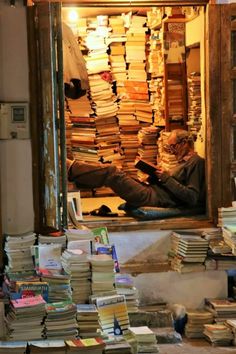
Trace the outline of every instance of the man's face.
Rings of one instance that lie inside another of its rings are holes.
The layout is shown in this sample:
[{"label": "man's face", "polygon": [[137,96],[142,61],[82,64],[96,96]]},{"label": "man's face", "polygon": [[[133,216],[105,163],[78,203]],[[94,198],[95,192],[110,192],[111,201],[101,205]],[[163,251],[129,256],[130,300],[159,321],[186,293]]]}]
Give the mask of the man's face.
[{"label": "man's face", "polygon": [[182,139],[184,140],[178,142],[178,140],[175,134],[171,134],[169,138],[167,144],[168,142],[169,149],[172,154],[176,156],[176,158],[178,161],[182,161],[183,157],[187,155],[189,151],[189,146],[185,139]]}]

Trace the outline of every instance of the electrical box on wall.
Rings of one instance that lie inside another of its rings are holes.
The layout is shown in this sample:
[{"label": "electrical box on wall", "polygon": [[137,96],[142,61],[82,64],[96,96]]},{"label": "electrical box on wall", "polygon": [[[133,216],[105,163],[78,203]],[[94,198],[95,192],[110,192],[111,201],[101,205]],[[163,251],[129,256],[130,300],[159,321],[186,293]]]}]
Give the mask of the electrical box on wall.
[{"label": "electrical box on wall", "polygon": [[0,102],[0,140],[19,139],[27,139],[30,137],[29,128],[29,106],[27,102]]}]

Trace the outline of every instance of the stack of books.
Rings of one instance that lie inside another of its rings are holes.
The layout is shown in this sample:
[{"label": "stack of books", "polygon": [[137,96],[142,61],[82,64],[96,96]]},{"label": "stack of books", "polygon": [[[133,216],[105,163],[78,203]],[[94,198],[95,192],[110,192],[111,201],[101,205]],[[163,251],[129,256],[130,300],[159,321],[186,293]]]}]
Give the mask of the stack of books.
[{"label": "stack of books", "polygon": [[63,302],[59,302],[51,303],[46,304],[46,317],[44,323],[44,338],[51,339],[67,339],[76,338],[78,334],[78,325],[76,319],[76,306],[74,303],[67,301]]},{"label": "stack of books", "polygon": [[204,328],[204,324],[212,324],[213,322],[213,315],[211,312],[202,310],[187,310],[187,323],[185,326],[185,336],[188,338],[204,338],[204,333],[203,335]]},{"label": "stack of books", "polygon": [[103,332],[109,335],[113,335],[120,336],[126,334],[130,326],[126,303],[124,295],[113,295],[111,296],[98,297],[96,301],[97,309],[98,309],[100,325]]},{"label": "stack of books", "polygon": [[149,82],[150,100],[151,106],[152,104],[153,114],[153,122],[155,126],[164,127],[165,125],[165,112],[164,91],[164,83],[163,78],[152,78]]},{"label": "stack of books", "polygon": [[[136,110],[135,109],[136,118],[140,123],[140,124],[144,126],[148,126],[152,124],[153,122],[153,112],[152,105],[149,103],[151,102],[137,102],[135,106]],[[147,85],[146,88],[147,89],[148,89]],[[144,87],[144,82],[143,85]]]},{"label": "stack of books", "polygon": [[236,318],[236,301],[231,299],[212,299],[206,298],[205,301],[205,309],[213,314],[215,323],[216,322],[221,323],[228,319]]},{"label": "stack of books", "polygon": [[33,259],[31,253],[31,246],[33,246],[36,240],[36,235],[32,231],[27,233],[19,234],[14,235],[10,234],[5,235],[5,245],[4,249],[7,256],[8,263],[5,267],[5,272],[11,272],[34,271],[34,266]]},{"label": "stack of books", "polygon": [[30,354],[38,354],[42,353],[47,354],[66,354],[66,346],[64,340],[47,340],[43,339],[45,340],[31,341],[29,341],[27,346],[27,350],[28,348]]},{"label": "stack of books", "polygon": [[106,292],[113,291],[114,289],[114,261],[110,255],[104,254],[101,254],[97,255],[92,255],[88,258],[91,264],[92,276],[92,293],[93,295]]},{"label": "stack of books", "polygon": [[46,303],[41,294],[33,297],[20,298],[15,300],[10,300],[10,307],[6,317],[7,335],[7,340],[20,341],[28,340],[41,339],[43,335],[43,325],[42,323],[45,316],[45,307]]},{"label": "stack of books", "polygon": [[88,353],[97,354],[102,354],[105,347],[105,342],[99,337],[94,337],[96,338],[78,339],[70,340],[66,340],[67,353],[76,353],[74,354],[78,353],[84,354]]},{"label": "stack of books", "polygon": [[176,271],[181,272],[185,272],[200,271],[205,270],[204,262],[207,256],[208,246],[208,241],[201,238],[201,237],[194,235],[182,235],[176,232],[172,232],[171,237],[171,251],[170,253],[172,257],[171,262],[171,268]]},{"label": "stack of books", "polygon": [[126,66],[125,55],[124,57],[125,52],[125,48],[124,44],[126,41],[126,36],[124,24],[124,19],[120,16],[113,16],[109,18],[109,24],[112,30],[109,37],[109,42],[111,43],[110,48],[110,54],[109,58],[111,67],[112,78],[118,84],[127,80]]},{"label": "stack of books", "polygon": [[230,329],[233,334],[233,344],[235,347],[236,343],[236,320],[234,319],[229,319],[225,321],[225,325],[227,325]]},{"label": "stack of books", "polygon": [[125,274],[117,273],[115,276],[115,285],[117,292],[118,295],[124,295],[125,297],[127,308],[128,313],[131,312],[137,312],[138,310],[139,300],[138,291],[136,287],[134,285],[134,281],[131,275],[129,274]]},{"label": "stack of books", "polygon": [[205,324],[204,327],[204,332],[203,332],[206,339],[208,341],[213,345],[218,346],[229,346],[233,343],[234,336],[231,330],[227,325],[223,324]]},{"label": "stack of books", "polygon": [[67,240],[66,235],[58,235],[54,236],[50,235],[40,235],[39,233],[38,238],[38,243],[41,244],[61,244],[62,249],[66,248],[66,244]]},{"label": "stack of books", "polygon": [[[87,250],[77,249],[66,249],[63,253],[61,258],[62,260],[62,265],[66,273],[70,274],[70,283],[72,290],[72,298],[73,302],[78,303],[87,303],[91,294],[91,277],[90,264],[87,258],[91,251],[90,248],[90,241],[84,241],[89,244]],[[77,243],[80,241],[71,241]]]},{"label": "stack of books", "polygon": [[94,304],[77,304],[77,312],[76,316],[78,325],[79,337],[82,338],[88,338],[100,336],[99,335],[101,331],[100,328],[98,311],[96,305]]},{"label": "stack of books", "polygon": [[236,221],[236,207],[232,206],[233,207],[222,207],[218,208],[218,226],[220,227],[227,226],[228,224],[232,225],[236,224],[235,219]]},{"label": "stack of books", "polygon": [[159,353],[159,349],[158,349],[156,336],[155,334],[149,327],[145,326],[141,326],[139,327],[130,327],[129,329],[129,333],[127,337],[128,341],[131,345],[133,349],[137,354],[146,353]]},{"label": "stack of books", "polygon": [[66,273],[63,271],[42,271],[40,277],[42,282],[47,282],[49,286],[49,290],[48,299],[49,302],[66,301],[71,301],[72,299],[72,292],[70,282],[70,275]]},{"label": "stack of books", "polygon": [[178,162],[175,156],[176,155],[174,155],[167,151],[166,146],[168,146],[168,140],[170,133],[171,132],[165,132],[163,129],[160,133],[160,135],[157,142],[158,148],[158,162],[159,166],[168,171],[173,168],[175,168],[178,164]]},{"label": "stack of books", "polygon": [[[138,132],[139,145],[137,157],[137,160],[144,160],[151,163],[151,164],[156,165],[157,163],[157,144],[158,128],[153,126],[148,126],[140,129],[139,134]],[[138,170],[137,175],[138,179],[142,181],[146,179],[147,179],[148,175]]]},{"label": "stack of books", "polygon": [[0,354],[25,354],[27,345],[27,341],[0,341]]},{"label": "stack of books", "polygon": [[229,246],[233,255],[236,255],[236,224],[227,224],[223,226],[222,230],[224,242]]},{"label": "stack of books", "polygon": [[131,80],[142,81],[146,81],[146,75],[145,66],[146,54],[145,50],[146,42],[146,34],[147,28],[143,26],[146,24],[146,17],[142,16],[132,15],[131,20],[130,27],[126,33],[127,37],[126,48],[126,62],[129,63],[128,72],[128,79]]},{"label": "stack of books", "polygon": [[198,72],[191,72],[188,76],[187,82],[188,84],[188,127],[189,125],[191,131],[196,132],[194,133],[198,132],[201,127],[202,123],[201,110],[201,74]]},{"label": "stack of books", "polygon": [[106,346],[105,349],[104,354],[133,354],[131,345],[123,338],[124,337],[118,338],[114,336],[111,339],[111,335],[108,340],[105,339]]},{"label": "stack of books", "polygon": [[136,170],[134,166],[135,159],[136,157],[139,144],[137,135],[140,128],[139,122],[137,120],[135,114],[135,105],[133,102],[127,101],[121,99],[118,105],[119,110],[117,115],[120,129],[120,141],[121,147],[124,153],[124,158],[122,162],[122,167],[124,171],[132,177],[136,177]]}]

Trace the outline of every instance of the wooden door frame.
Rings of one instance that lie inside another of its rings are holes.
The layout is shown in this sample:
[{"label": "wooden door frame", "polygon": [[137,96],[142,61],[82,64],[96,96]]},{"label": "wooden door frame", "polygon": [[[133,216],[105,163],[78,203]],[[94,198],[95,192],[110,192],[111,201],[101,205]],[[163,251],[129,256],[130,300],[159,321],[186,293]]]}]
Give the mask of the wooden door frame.
[{"label": "wooden door frame", "polygon": [[[206,128],[206,164],[207,194],[208,198],[207,207],[208,218],[216,223],[217,219],[217,211],[218,207],[222,206],[223,200],[227,205],[230,202],[229,193],[224,194],[225,188],[222,188],[222,184],[226,182],[229,178],[228,157],[223,156],[223,152],[228,150],[222,142],[222,111],[226,116],[226,111],[224,111],[221,102],[221,82],[222,78],[221,65],[221,54],[224,47],[221,42],[221,22],[222,12],[227,11],[227,5],[207,5],[207,1],[203,0],[195,1],[185,1],[181,2],[173,0],[165,2],[165,6],[177,5],[206,5],[205,25],[206,32],[205,51],[206,55],[205,76]],[[37,95],[38,91],[37,86],[37,79],[31,74],[31,105],[32,109],[31,113],[32,121],[33,168],[34,174],[34,194],[36,191],[34,207],[35,207],[36,222],[40,220],[38,217],[42,211],[40,209],[40,198],[39,194],[40,186],[40,181],[37,168],[40,149],[40,143],[37,138],[37,121],[39,113],[37,110]],[[98,5],[104,6],[109,2],[110,6],[121,6],[125,3],[121,1],[110,2],[112,1],[88,1],[82,0],[79,6],[93,6]],[[30,72],[37,72],[35,65],[37,61],[37,50],[30,50]],[[32,16],[33,12],[29,7],[28,16],[28,28],[31,32],[33,19]],[[35,47],[35,39],[33,35],[29,35],[29,48]],[[154,6],[154,1],[149,1],[144,3],[149,7],[151,2]],[[63,1],[63,3],[78,3],[75,1]],[[162,5],[162,1],[155,2],[156,6]],[[136,1],[135,4],[142,6],[143,2]],[[35,3],[42,2],[42,0],[36,0]],[[36,228],[40,229],[40,225],[36,224]]]}]

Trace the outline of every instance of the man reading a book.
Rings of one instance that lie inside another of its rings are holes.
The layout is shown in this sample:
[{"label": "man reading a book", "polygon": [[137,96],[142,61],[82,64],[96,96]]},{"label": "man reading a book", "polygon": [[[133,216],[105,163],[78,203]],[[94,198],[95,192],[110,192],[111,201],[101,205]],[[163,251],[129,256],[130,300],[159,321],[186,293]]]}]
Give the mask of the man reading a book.
[{"label": "man reading a book", "polygon": [[185,208],[200,207],[205,207],[205,161],[194,150],[194,138],[186,131],[181,129],[177,129],[172,131],[169,137],[167,146],[165,147],[170,153],[175,155],[178,161],[178,166],[170,171],[165,170],[156,166],[147,183],[140,182],[130,177],[123,171],[118,169],[113,165],[91,165],[75,160],[74,161],[67,159],[68,180],[74,182],[78,188],[98,188],[104,186],[108,186],[118,195],[127,202],[127,208],[146,206],[169,208],[181,207]]}]

